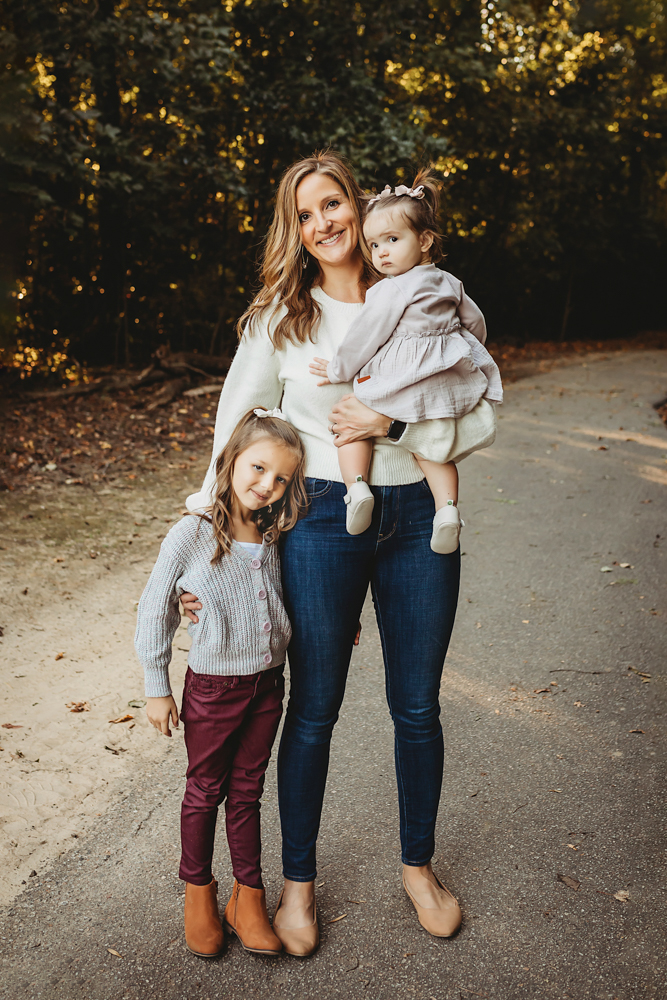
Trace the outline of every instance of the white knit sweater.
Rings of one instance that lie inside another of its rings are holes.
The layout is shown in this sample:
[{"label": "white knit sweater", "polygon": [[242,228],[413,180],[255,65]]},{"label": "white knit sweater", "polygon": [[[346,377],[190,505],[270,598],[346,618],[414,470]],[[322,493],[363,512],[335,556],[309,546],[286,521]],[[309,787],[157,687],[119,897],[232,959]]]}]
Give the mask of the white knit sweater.
[{"label": "white knit sweater", "polygon": [[187,625],[192,641],[187,663],[195,673],[219,675],[249,675],[284,663],[292,628],[283,605],[278,547],[264,543],[258,556],[254,557],[241,545],[234,542],[230,551],[215,565],[210,562],[216,546],[210,522],[197,516],[186,516],[173,526],[163,541],[158,558],[139,603],[135,647],[145,673],[145,692],[148,697],[168,696],[171,692],[168,673],[172,642],[181,620],[178,605],[180,594],[187,592],[196,594],[203,606],[197,613],[200,622]]},{"label": "white knit sweater", "polygon": [[[306,450],[306,476],[342,482],[336,449],[328,429],[327,415],[344,394],[353,392],[351,382],[317,387],[317,378],[309,373],[308,364],[316,356],[330,360],[340,345],[350,324],[363,308],[363,304],[341,302],[331,298],[316,286],[311,293],[322,308],[321,320],[316,330],[314,343],[296,344],[288,343],[278,352],[272,347],[265,321],[256,323],[252,334],[246,333],[240,343],[220,396],[213,445],[212,461],[200,492],[187,497],[187,507],[192,510],[210,505],[215,462],[241,416],[251,408],[280,406],[286,418],[299,432]],[[447,461],[451,455],[454,424],[453,420],[443,419],[408,425],[399,443],[376,438],[369,482],[375,486],[408,484],[423,480],[423,474],[412,452],[437,462]],[[276,323],[282,314],[278,311],[272,322]]]}]

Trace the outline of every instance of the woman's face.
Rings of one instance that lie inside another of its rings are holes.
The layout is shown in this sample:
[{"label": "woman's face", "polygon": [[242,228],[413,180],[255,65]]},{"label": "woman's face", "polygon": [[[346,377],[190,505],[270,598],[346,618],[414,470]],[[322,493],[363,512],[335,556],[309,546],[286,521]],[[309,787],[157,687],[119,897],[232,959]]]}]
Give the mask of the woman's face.
[{"label": "woman's face", "polygon": [[302,243],[308,253],[324,266],[337,266],[348,263],[351,257],[358,250],[359,230],[355,210],[340,185],[325,173],[311,173],[301,181],[296,190],[296,202]]}]

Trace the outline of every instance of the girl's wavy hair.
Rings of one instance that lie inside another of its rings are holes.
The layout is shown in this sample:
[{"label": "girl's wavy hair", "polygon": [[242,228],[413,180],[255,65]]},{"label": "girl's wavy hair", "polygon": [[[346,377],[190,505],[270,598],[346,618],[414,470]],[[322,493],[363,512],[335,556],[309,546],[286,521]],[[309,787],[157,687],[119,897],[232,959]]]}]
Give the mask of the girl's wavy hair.
[{"label": "girl's wavy hair", "polygon": [[296,192],[299,185],[304,178],[314,173],[327,175],[340,186],[350,202],[356,217],[359,231],[359,247],[363,262],[362,285],[366,289],[378,279],[372,263],[372,257],[362,237],[362,220],[365,197],[345,159],[334,151],[326,149],[296,162],[285,171],[278,186],[274,216],[266,239],[260,267],[261,290],[237,323],[237,331],[240,338],[246,329],[252,334],[253,323],[267,308],[272,307],[270,318],[284,305],[285,313],[269,333],[274,349],[281,350],[287,342],[302,344],[312,338],[321,314],[320,306],[311,296],[311,288],[321,274],[317,261],[306,252],[301,241]]},{"label": "girl's wavy hair", "polygon": [[434,171],[429,168],[420,169],[412,183],[412,190],[423,185],[424,193],[422,198],[416,198],[405,194],[383,193],[378,199],[366,204],[365,220],[372,213],[379,210],[399,209],[410,229],[418,236],[428,233],[433,237],[433,243],[429,253],[431,261],[435,262],[443,258],[443,235],[439,230],[440,189],[441,185]]},{"label": "girl's wavy hair", "polygon": [[305,451],[302,441],[294,427],[284,419],[268,416],[259,419],[252,409],[241,418],[216,462],[216,476],[212,506],[202,516],[211,522],[217,546],[211,562],[216,564],[229,552],[233,541],[232,514],[234,498],[232,478],[237,457],[256,440],[265,437],[288,448],[297,460],[296,469],[281,499],[268,507],[260,508],[253,516],[258,530],[268,544],[276,544],[282,533],[294,527],[299,519],[307,511],[308,501],[305,486]]}]

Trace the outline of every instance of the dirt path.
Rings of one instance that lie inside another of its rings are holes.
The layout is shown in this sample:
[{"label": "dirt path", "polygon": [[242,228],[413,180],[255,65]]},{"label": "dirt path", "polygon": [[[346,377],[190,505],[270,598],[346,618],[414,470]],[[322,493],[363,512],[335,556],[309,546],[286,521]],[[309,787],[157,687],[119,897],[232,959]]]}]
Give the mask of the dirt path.
[{"label": "dirt path", "polygon": [[[132,645],[136,605],[162,537],[179,514],[186,492],[203,474],[206,462],[203,456],[188,469],[166,468],[160,476],[148,475],[134,485],[89,488],[42,485],[28,493],[5,493],[0,501],[0,566],[5,584],[2,653],[5,684],[0,704],[0,725],[19,728],[0,728],[0,902],[8,902],[31,875],[72,845],[72,838],[83,834],[92,820],[109,808],[128,771],[146,766],[164,751],[155,732],[146,722],[143,710],[128,703],[143,698],[143,683]],[[185,669],[187,633],[180,634],[175,643],[174,678],[178,686]],[[74,713],[66,706],[83,702],[86,710]],[[111,725],[109,720],[132,714],[130,721]]]},{"label": "dirt path", "polygon": [[[462,472],[465,527],[461,602],[441,688],[447,764],[437,834],[437,869],[463,903],[464,926],[454,941],[434,941],[420,929],[400,885],[392,732],[384,700],[380,647],[370,611],[365,614],[362,646],[355,652],[343,712],[335,733],[321,834],[318,889],[323,945],[310,962],[249,956],[233,943],[214,964],[186,954],[182,939],[182,888],[178,880],[178,819],[185,759],[181,735],[170,743],[154,735],[128,703],[142,693],[132,649],[133,611],[159,541],[193,481],[198,483],[208,456],[202,454],[191,476],[178,468],[125,489],[73,494],[64,488],[2,498],[7,590],[3,663],[13,689],[1,719],[24,728],[0,730],[4,834],[5,900],[20,890],[1,920],[0,996],[13,1000],[191,1000],[192,996],[253,1000],[357,1000],[459,1000],[470,995],[509,1000],[662,1000],[666,994],[664,869],[665,691],[665,489],[667,485],[667,432],[651,407],[667,389],[664,351],[599,356],[510,384],[495,447],[468,459]],[[279,833],[274,764],[270,765],[263,808],[264,868],[272,907],[280,884]],[[228,856],[221,836],[215,866],[223,901],[231,884]],[[70,714],[67,701],[89,700],[91,712]],[[127,711],[135,715],[135,727],[107,722]],[[175,643],[179,671],[186,661],[180,634]]]}]

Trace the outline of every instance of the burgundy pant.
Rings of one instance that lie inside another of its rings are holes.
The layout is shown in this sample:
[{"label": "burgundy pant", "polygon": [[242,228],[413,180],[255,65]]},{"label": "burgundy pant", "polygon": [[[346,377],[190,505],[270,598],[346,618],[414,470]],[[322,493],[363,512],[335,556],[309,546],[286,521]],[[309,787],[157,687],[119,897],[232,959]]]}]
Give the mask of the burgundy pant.
[{"label": "burgundy pant", "polygon": [[182,710],[188,759],[187,780],[181,815],[182,852],[179,875],[184,881],[197,885],[208,885],[212,878],[211,868],[218,807],[225,799],[226,829],[234,875],[239,883],[254,888],[262,888],[261,868],[260,803],[266,769],[282,712],[284,689],[283,665],[247,676],[215,676],[194,673],[189,667],[186,674]]}]

